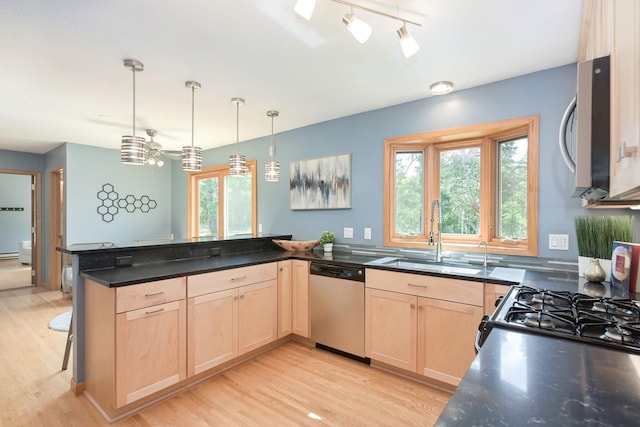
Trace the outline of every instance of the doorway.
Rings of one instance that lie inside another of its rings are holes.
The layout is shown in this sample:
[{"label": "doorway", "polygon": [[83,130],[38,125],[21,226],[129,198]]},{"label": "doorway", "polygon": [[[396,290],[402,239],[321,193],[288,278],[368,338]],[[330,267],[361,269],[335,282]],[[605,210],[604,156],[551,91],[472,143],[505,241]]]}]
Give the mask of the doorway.
[{"label": "doorway", "polygon": [[39,252],[40,246],[41,215],[40,198],[40,172],[0,169],[0,180],[2,180],[0,199],[0,254],[2,259],[0,265],[0,289],[36,286],[41,283],[40,270],[41,257]]}]

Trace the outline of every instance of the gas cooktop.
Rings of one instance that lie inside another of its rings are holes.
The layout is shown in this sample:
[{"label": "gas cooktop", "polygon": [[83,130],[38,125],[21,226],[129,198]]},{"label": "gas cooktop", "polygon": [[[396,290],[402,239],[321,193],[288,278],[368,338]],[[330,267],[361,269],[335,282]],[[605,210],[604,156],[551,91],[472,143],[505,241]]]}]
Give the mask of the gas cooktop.
[{"label": "gas cooktop", "polygon": [[504,296],[493,314],[483,318],[476,343],[477,350],[481,346],[493,327],[512,329],[570,339],[592,344],[604,346],[640,354],[640,305],[630,299],[588,296],[584,294],[561,291],[542,290],[523,286],[513,286]]}]

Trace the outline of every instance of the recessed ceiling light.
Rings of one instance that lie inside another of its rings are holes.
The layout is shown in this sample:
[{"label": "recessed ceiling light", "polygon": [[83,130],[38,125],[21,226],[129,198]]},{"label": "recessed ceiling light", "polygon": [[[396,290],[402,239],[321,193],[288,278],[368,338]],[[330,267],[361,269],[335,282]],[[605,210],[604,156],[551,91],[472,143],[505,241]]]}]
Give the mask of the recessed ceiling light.
[{"label": "recessed ceiling light", "polygon": [[436,95],[443,95],[452,92],[453,88],[453,83],[449,81],[439,81],[432,84],[431,83],[430,90],[429,88],[431,94]]}]

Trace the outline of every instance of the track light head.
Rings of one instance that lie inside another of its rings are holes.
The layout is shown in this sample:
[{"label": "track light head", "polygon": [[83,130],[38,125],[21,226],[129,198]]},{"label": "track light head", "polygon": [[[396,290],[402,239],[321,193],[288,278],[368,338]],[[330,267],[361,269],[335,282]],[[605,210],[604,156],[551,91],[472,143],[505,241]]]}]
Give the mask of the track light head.
[{"label": "track light head", "polygon": [[355,39],[362,44],[366,42],[369,38],[371,34],[372,30],[371,26],[363,21],[357,18],[351,13],[346,13],[342,20]]},{"label": "track light head", "polygon": [[297,0],[297,1],[294,7],[294,11],[303,18],[307,20],[310,20],[315,8],[316,0]]},{"label": "track light head", "polygon": [[406,23],[404,23],[402,27],[396,31],[399,37],[402,50],[405,58],[409,58],[419,51],[420,47],[412,36],[408,31],[406,27]]}]

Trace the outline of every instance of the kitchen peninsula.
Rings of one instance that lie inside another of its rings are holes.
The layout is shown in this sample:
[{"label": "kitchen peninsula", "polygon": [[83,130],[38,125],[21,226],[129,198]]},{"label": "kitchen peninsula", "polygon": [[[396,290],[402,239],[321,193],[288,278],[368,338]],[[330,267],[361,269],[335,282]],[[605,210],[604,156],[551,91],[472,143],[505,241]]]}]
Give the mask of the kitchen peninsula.
[{"label": "kitchen peninsula", "polygon": [[[76,314],[76,319],[86,319],[84,301],[92,301],[103,313],[93,313],[112,319],[141,310],[151,312],[162,307],[170,333],[165,335],[176,337],[175,352],[188,356],[183,347],[189,338],[184,324],[188,312],[197,313],[197,303],[219,304],[213,295],[225,295],[231,301],[246,295],[241,288],[262,293],[263,297],[274,301],[274,283],[278,280],[280,263],[292,261],[307,265],[309,261],[320,260],[389,273],[406,273],[466,280],[485,285],[485,302],[496,298],[486,292],[492,290],[502,294],[514,281],[495,273],[503,270],[492,267],[474,274],[475,269],[456,268],[445,274],[414,269],[420,263],[408,263],[413,269],[402,268],[397,261],[394,266],[381,264],[375,253],[365,255],[338,251],[327,257],[321,252],[285,252],[274,246],[271,239],[290,239],[291,235],[246,237],[224,240],[143,243],[127,245],[99,244],[90,247],[60,248],[73,255],[77,281],[74,285],[74,307],[81,315]],[[593,415],[589,409],[609,405],[609,399],[617,393],[616,384],[623,384],[627,393],[621,402],[640,398],[633,390],[640,380],[618,367],[638,364],[639,356],[551,338],[495,329],[490,335],[460,384],[440,420],[441,425],[458,425],[469,412],[477,420],[500,419],[512,409],[486,404],[487,390],[507,393],[500,401],[509,403],[507,383],[521,381],[511,376],[526,373],[526,386],[519,401],[525,402],[541,393],[554,401],[554,393],[570,393],[574,402],[580,402],[580,384],[588,379],[590,390],[599,390],[588,395],[589,405],[579,413],[573,408],[563,415],[577,419]],[[527,270],[521,282],[531,287],[586,292],[592,290],[573,273]],[[212,373],[206,360],[197,361],[197,357],[190,363],[179,361],[186,371],[172,373],[172,385],[162,384],[171,393],[178,393],[186,383],[182,380],[185,376],[201,380]],[[568,379],[568,388],[548,387],[550,376],[530,373],[544,363],[555,361],[558,367],[554,372],[565,382],[568,370],[560,367],[578,360],[582,361],[572,368],[578,380]],[[122,402],[114,404],[114,408],[103,408],[103,416],[112,420],[136,411],[145,399],[130,393]],[[80,383],[86,382],[84,346],[88,339],[76,341],[76,353],[80,352],[74,378]],[[280,344],[282,335],[278,333],[254,349],[249,349],[246,358]],[[216,292],[197,291],[197,277],[215,278],[200,283],[237,283],[214,288]],[[133,290],[141,289],[147,298],[168,298],[161,301],[155,301],[153,310],[138,304],[140,293]],[[98,324],[94,327],[96,340],[103,343],[116,338]],[[538,406],[523,413],[533,420],[551,415]],[[123,303],[133,305],[118,310],[118,293],[124,294]],[[634,409],[626,408],[622,416],[638,416]],[[84,334],[85,321],[78,320],[76,328]],[[547,350],[559,346],[563,349],[561,355]],[[219,365],[238,363],[247,359],[237,358]],[[152,390],[146,390],[143,394],[150,391],[151,400],[159,395]],[[147,349],[132,357],[144,358]],[[605,379],[601,372],[605,367],[610,379]],[[191,291],[187,290],[189,281],[194,282]],[[147,338],[138,331],[136,338]],[[485,312],[491,313],[492,308],[487,306]],[[516,418],[521,426],[524,418]],[[92,326],[86,333],[94,333]]]}]

